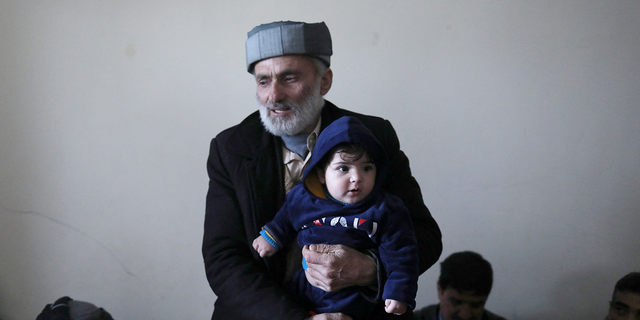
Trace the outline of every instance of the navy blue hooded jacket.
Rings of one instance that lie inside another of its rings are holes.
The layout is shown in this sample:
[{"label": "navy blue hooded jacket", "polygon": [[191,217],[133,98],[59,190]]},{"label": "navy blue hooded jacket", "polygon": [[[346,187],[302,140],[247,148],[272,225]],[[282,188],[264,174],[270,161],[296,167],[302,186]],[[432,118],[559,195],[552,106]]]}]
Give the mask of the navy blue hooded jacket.
[{"label": "navy blue hooded jacket", "polygon": [[[381,184],[387,172],[388,162],[384,149],[375,137],[356,117],[342,117],[331,124],[321,133],[314,148],[311,161],[303,176],[302,183],[295,186],[288,195],[285,203],[272,222],[264,226],[263,235],[278,248],[286,244],[296,235],[300,246],[312,244],[341,244],[363,251],[377,248],[383,269],[387,272],[387,279],[384,286],[383,299],[392,299],[406,303],[410,309],[414,309],[419,271],[417,243],[408,211],[401,200],[383,190]],[[343,143],[356,143],[365,147],[370,157],[376,165],[376,181],[372,192],[360,202],[347,205],[328,199],[318,179],[315,169],[334,147]],[[337,301],[324,303],[313,301],[316,307],[320,304],[327,305],[329,309],[314,310],[318,312],[345,312]],[[293,278],[306,282],[306,277],[302,276]],[[357,289],[352,289],[354,295],[359,295]],[[333,299],[326,296],[321,299]],[[314,295],[313,300],[320,299]]]}]

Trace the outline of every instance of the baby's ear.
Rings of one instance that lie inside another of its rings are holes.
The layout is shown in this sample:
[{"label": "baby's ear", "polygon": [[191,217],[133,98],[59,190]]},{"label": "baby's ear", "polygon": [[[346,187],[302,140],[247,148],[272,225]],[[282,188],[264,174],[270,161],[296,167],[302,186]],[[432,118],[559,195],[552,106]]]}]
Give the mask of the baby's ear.
[{"label": "baby's ear", "polygon": [[320,183],[323,184],[325,184],[325,173],[322,169],[317,167],[316,170],[316,174]]}]

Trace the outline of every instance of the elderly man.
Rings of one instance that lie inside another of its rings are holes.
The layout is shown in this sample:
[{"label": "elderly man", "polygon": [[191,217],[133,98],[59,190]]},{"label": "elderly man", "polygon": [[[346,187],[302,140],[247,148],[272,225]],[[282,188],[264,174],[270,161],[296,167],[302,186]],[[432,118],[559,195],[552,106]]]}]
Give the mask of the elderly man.
[{"label": "elderly man", "polygon": [[441,272],[437,284],[438,296],[440,304],[429,306],[415,312],[416,319],[421,320],[505,320],[505,319],[488,311],[484,307],[492,287],[493,273],[490,263],[479,254],[471,251],[465,251],[452,254],[441,263]]},{"label": "elderly man", "polygon": [[[312,285],[326,291],[335,291],[352,286],[358,286],[366,297],[379,300],[385,274],[378,263],[377,252],[359,252],[348,247],[336,245],[312,245],[301,250],[295,244],[271,257],[263,259],[251,248],[251,240],[259,235],[260,227],[271,220],[283,203],[287,192],[300,180],[304,168],[310,159],[318,134],[334,120],[347,115],[356,117],[370,129],[385,148],[389,157],[390,169],[382,188],[401,198],[409,209],[419,243],[420,259],[420,272],[424,271],[437,261],[442,249],[440,230],[424,204],[419,186],[411,173],[408,159],[400,149],[397,135],[389,122],[381,118],[354,113],[337,107],[323,98],[332,86],[333,72],[329,67],[332,48],[329,31],[324,23],[308,23],[287,21],[260,25],[249,32],[246,47],[247,71],[254,75],[257,86],[258,111],[250,115],[239,124],[221,132],[212,140],[207,165],[210,180],[206,203],[205,227],[202,249],[208,281],[217,297],[212,319],[305,319],[311,316],[309,312],[296,305],[293,298],[284,291],[283,286],[293,271],[300,267],[301,255],[307,262],[306,277]],[[312,319],[349,319],[342,314],[314,315]],[[383,319],[388,316],[380,302],[376,318]]]},{"label": "elderly man", "polygon": [[636,320],[640,319],[640,272],[631,272],[619,280],[615,285],[612,299],[609,304],[609,313],[605,319],[606,320]]}]

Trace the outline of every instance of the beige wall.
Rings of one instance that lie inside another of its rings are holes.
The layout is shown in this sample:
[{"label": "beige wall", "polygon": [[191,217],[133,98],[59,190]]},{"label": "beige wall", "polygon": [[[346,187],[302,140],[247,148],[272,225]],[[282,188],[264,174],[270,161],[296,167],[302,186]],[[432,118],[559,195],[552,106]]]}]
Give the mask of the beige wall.
[{"label": "beige wall", "polygon": [[[215,297],[206,283],[200,249],[207,178],[205,166],[209,139],[255,110],[253,80],[244,70],[244,42],[247,32],[257,24],[278,20],[326,21],[334,37],[334,85],[327,98],[342,107],[382,116],[394,123],[428,205],[443,231],[444,257],[453,252],[468,249],[478,251],[493,263],[496,281],[487,308],[511,319],[603,319],[614,282],[625,273],[640,269],[640,218],[640,2],[636,1],[346,1],[0,1],[0,318],[4,320],[33,319],[46,304],[64,295],[102,305],[118,319],[209,319]],[[421,276],[418,306],[435,302],[438,265]]]}]

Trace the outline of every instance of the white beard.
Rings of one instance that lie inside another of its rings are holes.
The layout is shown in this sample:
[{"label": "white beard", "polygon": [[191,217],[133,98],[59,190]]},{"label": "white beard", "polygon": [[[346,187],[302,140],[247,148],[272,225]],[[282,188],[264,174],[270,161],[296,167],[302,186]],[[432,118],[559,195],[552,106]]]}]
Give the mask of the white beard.
[{"label": "white beard", "polygon": [[[269,103],[263,104],[257,98],[262,123],[268,132],[277,136],[291,136],[299,134],[307,128],[315,124],[324,105],[324,100],[320,92],[320,80],[303,99],[297,103],[293,102]],[[282,107],[284,106],[289,108],[293,111],[293,115],[286,117],[270,117],[270,110],[273,108]]]}]

